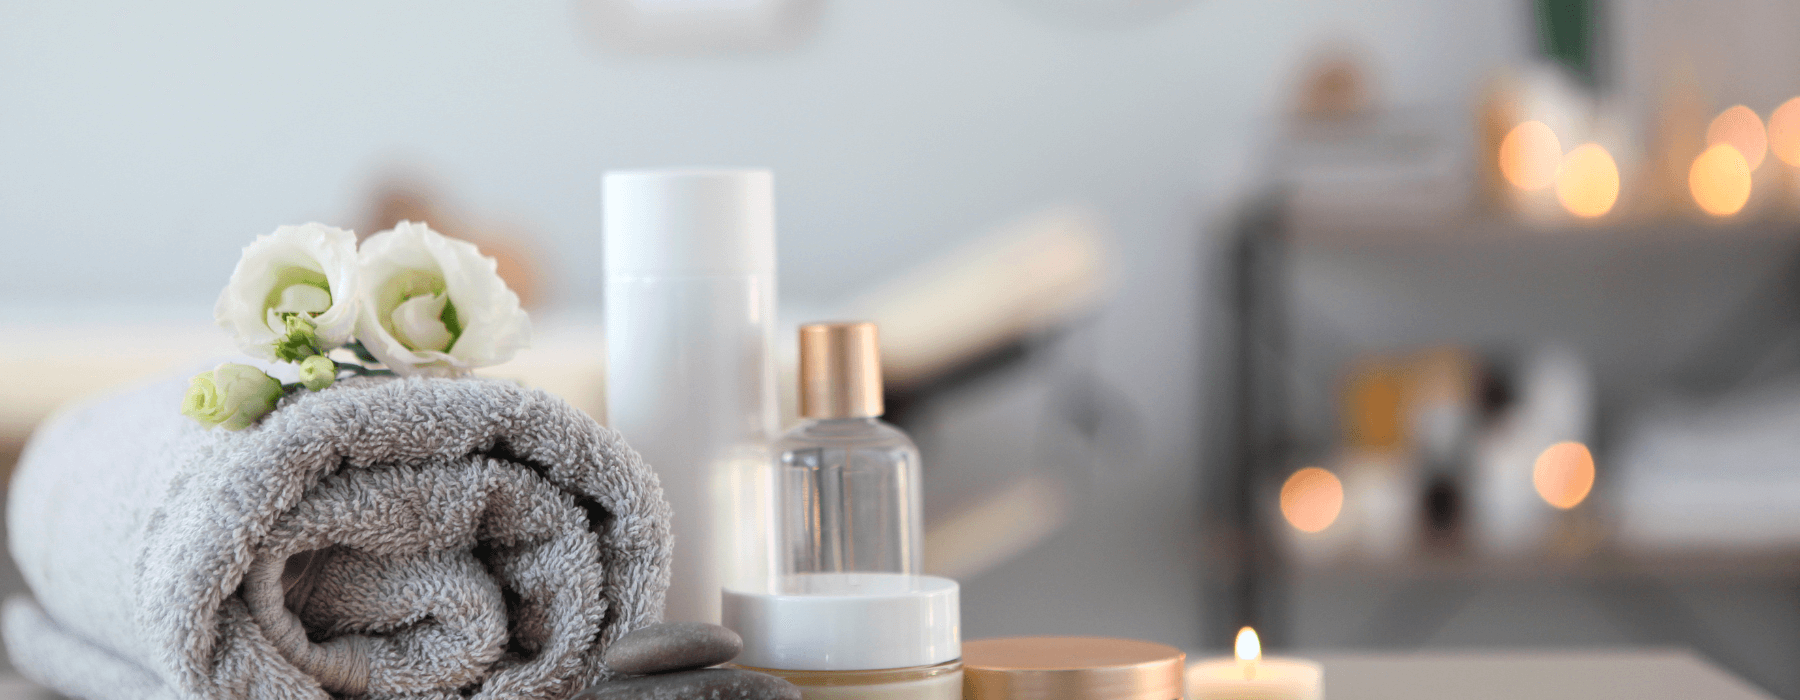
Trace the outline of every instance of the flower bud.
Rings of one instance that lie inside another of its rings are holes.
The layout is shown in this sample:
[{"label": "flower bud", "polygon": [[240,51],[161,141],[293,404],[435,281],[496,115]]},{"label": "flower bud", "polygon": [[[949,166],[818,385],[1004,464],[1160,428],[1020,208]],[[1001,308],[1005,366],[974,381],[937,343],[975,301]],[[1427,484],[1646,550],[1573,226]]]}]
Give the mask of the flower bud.
[{"label": "flower bud", "polygon": [[190,387],[183,399],[181,413],[208,427],[218,426],[235,431],[247,427],[272,410],[283,393],[280,382],[256,367],[226,362],[211,371],[202,373],[191,380]]},{"label": "flower bud", "polygon": [[334,362],[324,355],[313,355],[302,360],[299,365],[299,381],[310,391],[320,391],[332,385],[336,378],[337,368]]},{"label": "flower bud", "polygon": [[285,325],[286,334],[274,343],[274,354],[276,359],[289,362],[299,362],[306,358],[320,354],[320,341],[316,334],[317,325],[304,313],[282,314],[282,320]]},{"label": "flower bud", "polygon": [[[353,232],[315,224],[284,226],[248,245],[214,307],[215,321],[232,332],[241,348],[252,356],[267,360],[284,359],[294,362],[309,354],[322,354],[345,343],[351,337],[361,303],[356,291],[357,239]],[[317,351],[290,358],[277,358],[276,351],[288,333],[283,315],[303,315],[317,325],[309,345]]]}]

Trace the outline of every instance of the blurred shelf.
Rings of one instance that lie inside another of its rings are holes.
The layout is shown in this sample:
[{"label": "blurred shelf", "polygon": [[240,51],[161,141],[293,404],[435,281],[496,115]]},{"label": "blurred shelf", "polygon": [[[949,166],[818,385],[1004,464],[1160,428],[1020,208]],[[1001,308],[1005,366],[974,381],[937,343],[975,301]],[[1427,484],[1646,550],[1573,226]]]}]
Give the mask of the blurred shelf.
[{"label": "blurred shelf", "polygon": [[1570,220],[1538,222],[1500,214],[1477,215],[1457,214],[1413,216],[1374,216],[1332,211],[1296,212],[1285,226],[1286,239],[1296,252],[1311,254],[1363,250],[1378,251],[1396,248],[1561,250],[1589,248],[1612,251],[1649,246],[1715,246],[1800,244],[1800,217],[1780,215],[1718,219],[1673,216],[1635,220],[1588,222]]},{"label": "blurred shelf", "polygon": [[1549,580],[1582,581],[1653,578],[1669,581],[1692,580],[1800,580],[1800,550],[1772,550],[1732,554],[1702,553],[1632,554],[1603,550],[1586,555],[1496,558],[1477,555],[1421,556],[1397,559],[1322,563],[1293,563],[1286,574],[1297,579],[1376,581],[1408,581],[1419,580],[1476,583]]},{"label": "blurred shelf", "polygon": [[1517,593],[1508,604],[1530,607],[1535,593],[1553,591],[1605,610],[1601,617],[1636,635],[1633,642],[1687,644],[1743,673],[1749,665],[1678,603],[1672,589],[1687,586],[1740,586],[1785,591],[1800,583],[1800,550],[1785,546],[1670,550],[1626,548],[1608,524],[1614,492],[1603,478],[1583,508],[1590,519],[1574,532],[1551,531],[1547,547],[1514,556],[1487,555],[1465,522],[1457,545],[1382,558],[1297,552],[1275,503],[1283,478],[1299,467],[1327,462],[1339,447],[1333,417],[1340,369],[1360,356],[1455,344],[1487,357],[1512,357],[1546,343],[1571,348],[1591,367],[1601,422],[1590,445],[1603,465],[1618,420],[1657,392],[1737,386],[1760,357],[1756,353],[1800,332],[1800,221],[1769,205],[1752,216],[1719,222],[1682,218],[1537,223],[1465,210],[1387,209],[1377,201],[1358,211],[1308,207],[1278,193],[1244,210],[1225,258],[1221,348],[1207,374],[1217,452],[1203,464],[1209,501],[1207,601],[1206,639],[1224,649],[1237,625],[1255,625],[1267,643],[1292,646],[1297,606],[1342,596],[1376,605],[1373,617],[1405,621],[1373,626],[1372,644],[1420,644],[1479,591],[1496,587]]}]

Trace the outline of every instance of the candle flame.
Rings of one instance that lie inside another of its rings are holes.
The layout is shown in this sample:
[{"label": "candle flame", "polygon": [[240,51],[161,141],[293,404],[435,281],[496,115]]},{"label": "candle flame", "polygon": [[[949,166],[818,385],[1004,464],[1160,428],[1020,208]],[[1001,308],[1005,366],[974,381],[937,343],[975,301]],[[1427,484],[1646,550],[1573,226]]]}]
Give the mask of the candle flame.
[{"label": "candle flame", "polygon": [[1261,657],[1260,643],[1257,635],[1251,627],[1246,626],[1241,629],[1236,638],[1235,647],[1237,659],[1243,662],[1256,661]]}]

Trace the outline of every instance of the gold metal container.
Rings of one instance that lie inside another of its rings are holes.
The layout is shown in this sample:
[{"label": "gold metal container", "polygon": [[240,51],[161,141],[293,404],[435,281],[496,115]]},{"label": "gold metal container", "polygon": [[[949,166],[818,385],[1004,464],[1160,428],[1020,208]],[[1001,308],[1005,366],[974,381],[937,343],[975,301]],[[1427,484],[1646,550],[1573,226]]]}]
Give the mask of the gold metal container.
[{"label": "gold metal container", "polygon": [[1173,647],[1145,641],[1094,637],[1022,637],[972,641],[963,643],[964,700],[1178,700],[1184,696],[1183,676],[1186,654]]},{"label": "gold metal container", "polygon": [[735,666],[747,670],[773,675],[788,681],[799,688],[803,700],[961,700],[963,681],[960,661],[954,661],[922,667],[858,671],[801,671]]}]

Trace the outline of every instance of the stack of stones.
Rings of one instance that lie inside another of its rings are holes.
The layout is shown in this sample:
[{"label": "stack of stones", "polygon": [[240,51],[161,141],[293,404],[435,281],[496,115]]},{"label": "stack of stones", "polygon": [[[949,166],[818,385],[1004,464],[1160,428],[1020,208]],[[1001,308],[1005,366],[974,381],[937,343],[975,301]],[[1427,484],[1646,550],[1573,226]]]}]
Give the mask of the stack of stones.
[{"label": "stack of stones", "polygon": [[786,681],[766,674],[737,669],[710,668],[734,659],[742,650],[742,640],[735,632],[722,626],[700,623],[675,622],[651,625],[626,634],[604,651],[603,662],[621,677],[591,687],[576,695],[573,700],[801,700],[799,688]]}]

